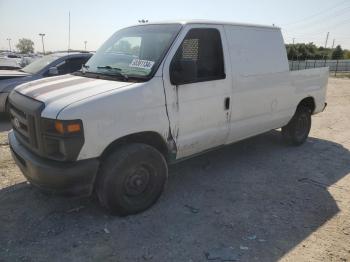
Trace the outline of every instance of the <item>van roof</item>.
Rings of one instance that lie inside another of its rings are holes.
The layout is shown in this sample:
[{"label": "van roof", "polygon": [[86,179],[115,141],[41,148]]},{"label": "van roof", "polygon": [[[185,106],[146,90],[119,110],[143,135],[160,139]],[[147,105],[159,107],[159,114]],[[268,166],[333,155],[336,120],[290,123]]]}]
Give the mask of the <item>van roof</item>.
[{"label": "van roof", "polygon": [[159,24],[175,24],[173,23],[180,24],[209,24],[226,25],[230,25],[248,27],[256,27],[260,28],[277,29],[279,30],[281,28],[273,25],[272,26],[266,25],[252,24],[248,23],[228,22],[223,21],[203,20],[172,20],[170,21],[163,21],[149,22],[142,24],[138,24],[140,25]]}]

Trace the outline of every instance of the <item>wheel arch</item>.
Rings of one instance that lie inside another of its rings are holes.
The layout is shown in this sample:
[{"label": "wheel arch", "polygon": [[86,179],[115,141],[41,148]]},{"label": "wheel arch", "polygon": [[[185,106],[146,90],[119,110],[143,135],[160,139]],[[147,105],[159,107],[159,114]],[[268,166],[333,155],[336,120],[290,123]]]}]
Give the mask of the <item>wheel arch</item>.
[{"label": "wheel arch", "polygon": [[170,146],[165,140],[162,135],[156,132],[152,131],[143,131],[145,132],[140,132],[127,135],[117,139],[111,143],[105,148],[100,157],[102,159],[106,158],[109,154],[110,153],[119,147],[126,144],[135,143],[140,143],[148,145],[153,147],[156,149],[165,157],[166,161],[168,161],[170,157],[170,155],[173,150],[171,150]]},{"label": "wheel arch", "polygon": [[311,114],[313,114],[316,107],[315,99],[311,96],[310,96],[303,98],[299,103],[297,107],[297,109],[302,106],[305,107],[309,108],[311,110]]}]

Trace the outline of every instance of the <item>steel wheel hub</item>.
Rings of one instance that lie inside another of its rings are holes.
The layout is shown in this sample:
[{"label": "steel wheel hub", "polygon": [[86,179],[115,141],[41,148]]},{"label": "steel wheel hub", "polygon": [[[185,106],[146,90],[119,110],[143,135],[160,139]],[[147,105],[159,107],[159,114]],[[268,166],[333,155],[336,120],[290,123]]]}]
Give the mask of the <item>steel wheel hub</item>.
[{"label": "steel wheel hub", "polygon": [[149,183],[150,174],[148,170],[144,167],[141,166],[127,178],[125,185],[126,194],[130,196],[135,196],[143,193],[146,189]]}]

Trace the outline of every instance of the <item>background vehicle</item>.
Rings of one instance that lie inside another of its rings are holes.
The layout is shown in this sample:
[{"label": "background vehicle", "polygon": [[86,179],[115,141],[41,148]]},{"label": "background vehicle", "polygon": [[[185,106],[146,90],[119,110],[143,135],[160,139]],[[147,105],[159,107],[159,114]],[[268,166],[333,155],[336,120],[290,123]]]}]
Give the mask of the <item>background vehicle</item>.
[{"label": "background vehicle", "polygon": [[24,54],[26,55],[20,54],[4,52],[0,53],[0,70],[17,70],[26,66],[27,65],[43,56],[41,56],[34,54]]},{"label": "background vehicle", "polygon": [[325,106],[326,87],[328,78],[328,68],[313,69],[290,72],[283,40],[280,29],[276,27],[214,22],[190,21],[173,23],[145,24],[120,30],[104,43],[82,70],[72,74],[33,82],[19,86],[10,96],[10,108],[13,131],[9,133],[9,140],[15,161],[29,181],[40,188],[56,192],[78,195],[89,195],[95,189],[102,205],[112,212],[121,215],[133,214],[147,209],[158,199],[164,187],[167,176],[167,164],[274,129],[282,127],[282,135],[289,144],[300,145],[307,139],[311,125],[311,115],[321,112]]},{"label": "background vehicle", "polygon": [[6,106],[8,94],[17,86],[24,83],[46,77],[66,74],[74,72],[80,69],[85,62],[93,55],[89,53],[55,53],[44,57],[33,62],[27,66],[21,69],[17,70],[0,70],[0,113],[6,111]]},{"label": "background vehicle", "polygon": [[0,56],[0,70],[17,70],[21,68],[21,58],[16,58],[18,57],[13,58],[6,56]]}]

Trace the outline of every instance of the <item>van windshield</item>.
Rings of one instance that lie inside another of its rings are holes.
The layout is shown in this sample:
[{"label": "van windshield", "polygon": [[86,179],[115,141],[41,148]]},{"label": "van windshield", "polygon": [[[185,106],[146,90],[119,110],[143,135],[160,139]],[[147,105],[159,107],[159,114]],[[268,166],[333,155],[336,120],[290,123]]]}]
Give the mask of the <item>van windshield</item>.
[{"label": "van windshield", "polygon": [[102,45],[82,69],[83,73],[92,73],[97,74],[138,78],[148,79],[154,74],[162,60],[181,28],[181,24],[164,24],[162,25],[143,25],[126,28],[117,32]]}]

